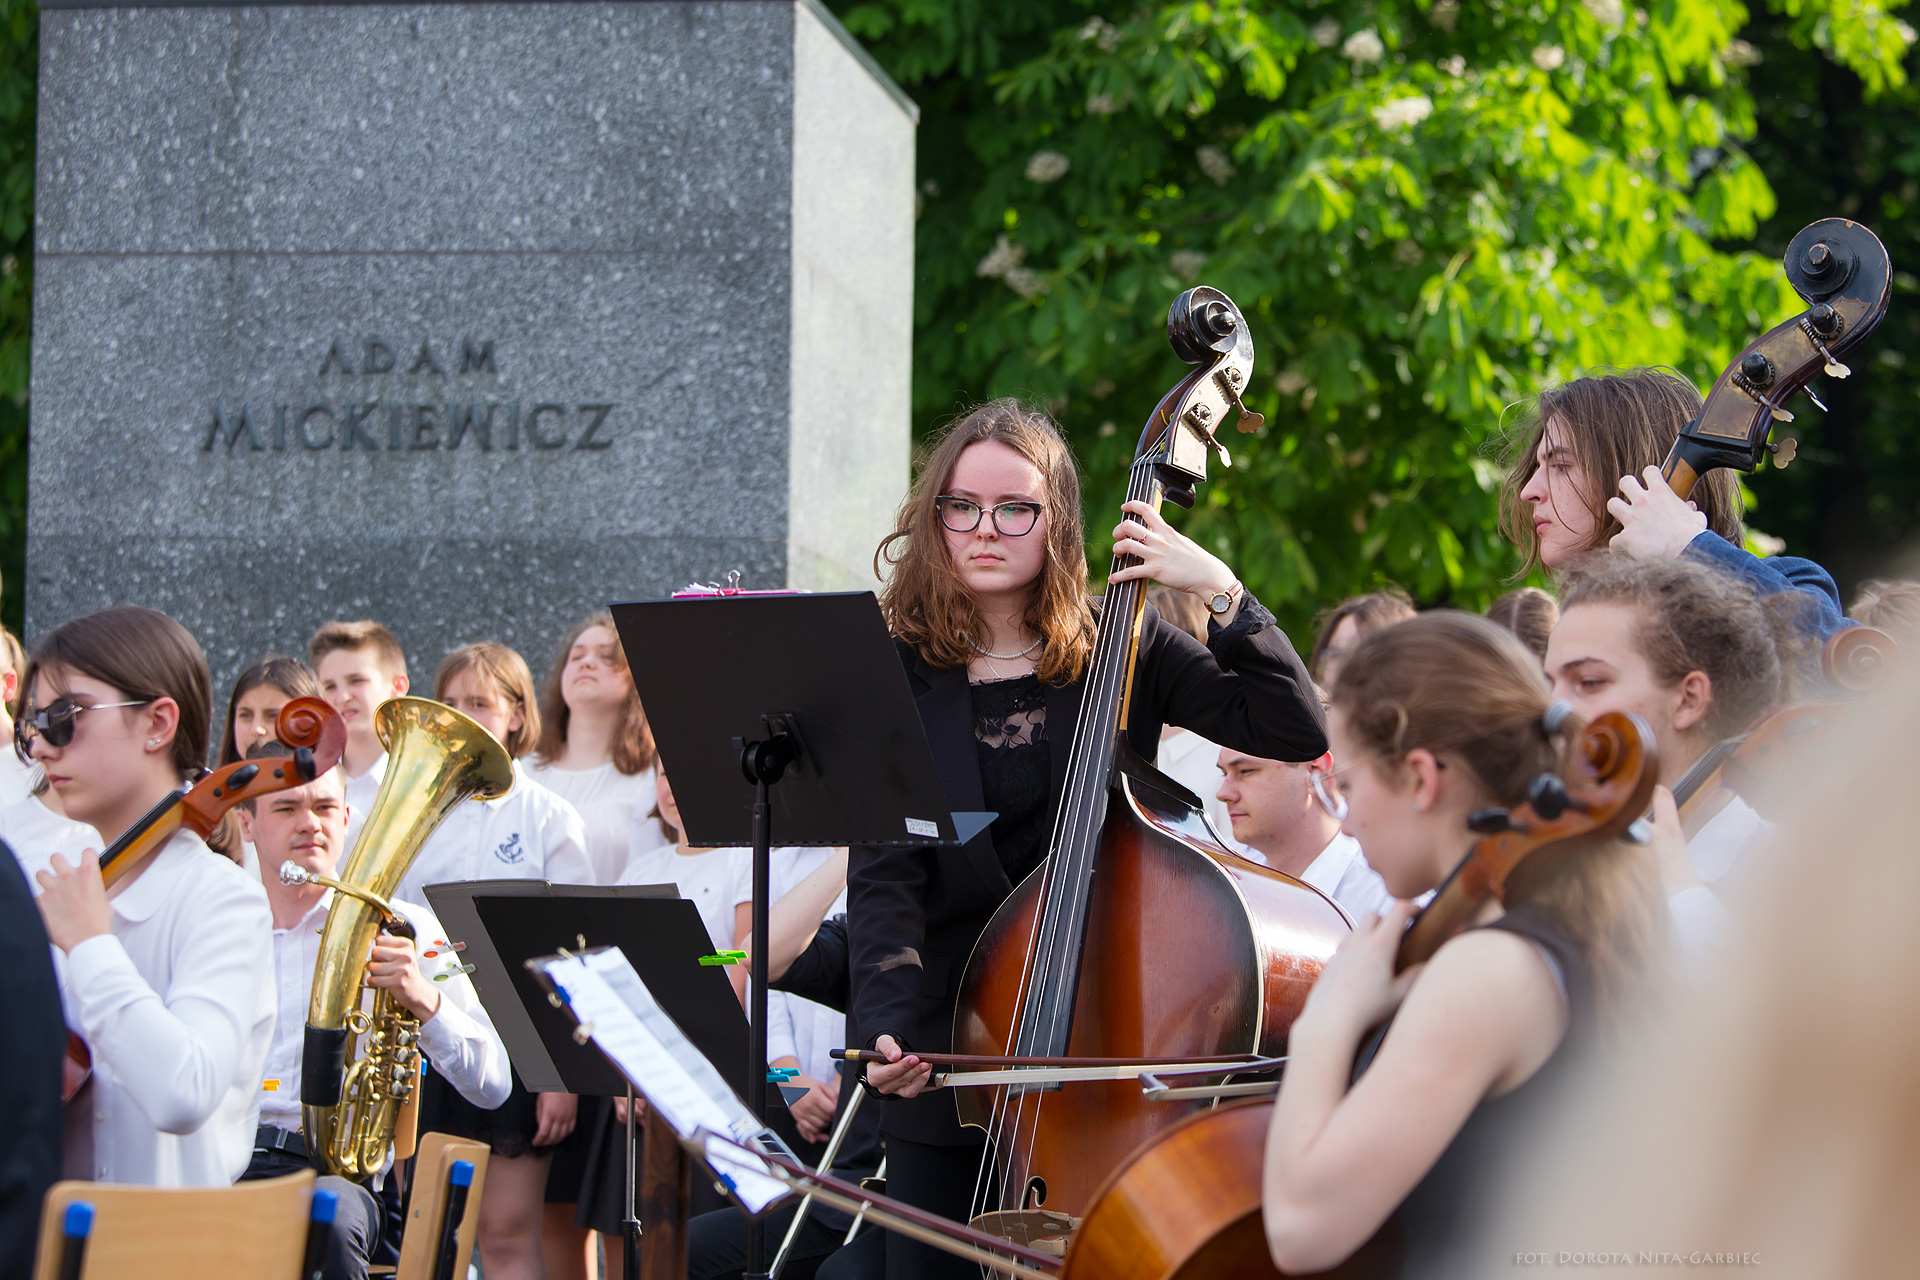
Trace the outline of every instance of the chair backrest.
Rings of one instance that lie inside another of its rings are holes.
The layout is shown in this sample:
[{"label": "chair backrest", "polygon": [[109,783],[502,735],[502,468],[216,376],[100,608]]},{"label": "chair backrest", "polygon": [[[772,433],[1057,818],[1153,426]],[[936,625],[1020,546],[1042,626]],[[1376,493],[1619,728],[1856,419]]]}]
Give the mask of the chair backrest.
[{"label": "chair backrest", "polygon": [[216,1276],[242,1276],[264,1280],[297,1280],[304,1256],[315,1174],[309,1170],[218,1188],[165,1188],[73,1181],[60,1181],[49,1190],[43,1208],[34,1280],[57,1280],[63,1243],[62,1222],[68,1205],[83,1200],[95,1206],[93,1229],[87,1245],[82,1280],[202,1280]]},{"label": "chair backrest", "polygon": [[467,1160],[474,1165],[474,1174],[458,1230],[458,1247],[452,1275],[466,1277],[475,1239],[489,1151],[488,1144],[430,1132],[419,1139],[395,1280],[432,1280],[448,1192],[448,1179],[455,1160]]}]

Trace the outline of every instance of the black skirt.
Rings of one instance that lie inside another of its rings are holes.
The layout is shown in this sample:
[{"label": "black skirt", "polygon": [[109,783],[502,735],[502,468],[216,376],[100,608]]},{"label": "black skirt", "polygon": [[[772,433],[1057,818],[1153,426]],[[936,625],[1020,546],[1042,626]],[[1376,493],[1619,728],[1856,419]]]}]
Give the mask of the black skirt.
[{"label": "black skirt", "polygon": [[429,1062],[424,1074],[418,1124],[421,1132],[436,1132],[487,1143],[492,1155],[507,1158],[550,1153],[554,1147],[535,1147],[532,1140],[537,1130],[536,1095],[528,1091],[515,1069],[511,1074],[512,1089],[507,1099],[498,1109],[483,1109],[466,1100]]}]

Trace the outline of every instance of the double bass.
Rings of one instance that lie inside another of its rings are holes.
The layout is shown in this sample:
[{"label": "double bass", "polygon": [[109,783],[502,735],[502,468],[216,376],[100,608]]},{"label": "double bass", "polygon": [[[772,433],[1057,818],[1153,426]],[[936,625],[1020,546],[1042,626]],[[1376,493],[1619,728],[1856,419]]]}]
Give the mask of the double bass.
[{"label": "double bass", "polygon": [[[1338,907],[1311,887],[1224,849],[1202,816],[1199,799],[1134,753],[1125,736],[1145,603],[1143,583],[1130,581],[1108,587],[1072,741],[1070,763],[1044,868],[1015,889],[982,933],[960,983],[952,1044],[957,1054],[1018,1067],[1091,1059],[1191,1062],[1278,1054],[1315,978],[1350,925]],[[1135,1079],[1059,1079],[956,1088],[961,1121],[988,1131],[991,1165],[975,1195],[975,1225],[1015,1241],[1057,1241],[1071,1231],[1102,1181],[1133,1151],[1180,1121],[1190,1107],[1146,1102]],[[1162,397],[1139,437],[1126,495],[1129,501],[1191,505],[1210,454],[1231,462],[1215,432],[1238,407],[1243,431],[1258,426],[1240,402],[1253,370],[1253,345],[1243,316],[1223,292],[1202,286],[1179,295],[1169,312],[1169,338],[1177,354],[1194,368]]]}]

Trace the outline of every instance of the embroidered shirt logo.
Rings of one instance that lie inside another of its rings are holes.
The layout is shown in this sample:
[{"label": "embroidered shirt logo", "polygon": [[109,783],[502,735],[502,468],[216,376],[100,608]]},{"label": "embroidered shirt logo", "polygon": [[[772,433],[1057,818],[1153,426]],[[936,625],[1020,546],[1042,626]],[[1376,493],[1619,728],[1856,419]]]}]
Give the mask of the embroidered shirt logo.
[{"label": "embroidered shirt logo", "polygon": [[508,840],[497,847],[495,853],[496,858],[504,863],[511,864],[517,864],[523,861],[525,857],[525,851],[521,844],[521,834],[516,832]]}]

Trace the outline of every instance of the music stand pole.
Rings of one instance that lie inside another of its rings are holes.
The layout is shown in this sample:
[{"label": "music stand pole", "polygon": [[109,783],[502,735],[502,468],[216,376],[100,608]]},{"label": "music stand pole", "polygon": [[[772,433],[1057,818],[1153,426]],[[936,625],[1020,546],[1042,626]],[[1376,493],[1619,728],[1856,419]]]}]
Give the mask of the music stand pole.
[{"label": "music stand pole", "polygon": [[[752,817],[752,907],[749,1012],[749,1042],[746,1080],[748,1109],[761,1124],[766,1122],[767,1056],[767,953],[769,942],[769,918],[771,823],[769,796],[771,786],[779,782],[789,764],[800,758],[800,746],[795,734],[781,730],[767,739],[744,744],[739,755],[742,772],[756,786]],[[745,1277],[764,1277],[765,1242],[762,1223],[756,1217],[748,1221]]]}]

